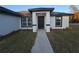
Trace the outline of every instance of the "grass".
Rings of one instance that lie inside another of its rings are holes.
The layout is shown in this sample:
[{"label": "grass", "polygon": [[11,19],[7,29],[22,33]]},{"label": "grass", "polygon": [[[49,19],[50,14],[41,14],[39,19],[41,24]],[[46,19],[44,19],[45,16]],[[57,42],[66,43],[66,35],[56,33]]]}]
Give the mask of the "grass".
[{"label": "grass", "polygon": [[53,30],[49,33],[47,33],[49,38],[49,40],[52,46],[53,49],[54,47],[54,51],[58,53],[79,53],[79,25],[75,25],[71,26],[70,24],[70,27],[72,27],[72,30],[67,31],[69,30]]},{"label": "grass", "polygon": [[[20,31],[18,32],[17,32],[7,37],[3,38],[2,37],[2,41],[0,41],[0,52],[9,53],[27,53],[31,52],[31,49],[34,43],[36,35],[36,33],[34,33],[31,31]],[[0,37],[0,39],[1,39],[1,38]]]}]

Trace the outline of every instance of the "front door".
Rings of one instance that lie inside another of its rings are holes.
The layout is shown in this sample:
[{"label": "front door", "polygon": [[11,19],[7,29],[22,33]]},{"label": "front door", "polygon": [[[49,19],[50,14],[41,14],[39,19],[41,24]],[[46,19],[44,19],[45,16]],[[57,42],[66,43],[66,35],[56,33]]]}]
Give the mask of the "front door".
[{"label": "front door", "polygon": [[44,16],[38,16],[38,29],[44,29]]}]

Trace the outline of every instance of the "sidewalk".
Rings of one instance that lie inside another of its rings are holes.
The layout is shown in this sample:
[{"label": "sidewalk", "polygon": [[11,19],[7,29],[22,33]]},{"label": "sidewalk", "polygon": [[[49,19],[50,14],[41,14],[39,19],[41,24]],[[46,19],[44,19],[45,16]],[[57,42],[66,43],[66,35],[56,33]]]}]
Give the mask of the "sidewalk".
[{"label": "sidewalk", "polygon": [[34,53],[53,53],[53,50],[51,46],[47,36],[45,32],[45,30],[38,30],[36,40],[34,46],[32,48],[31,52]]}]

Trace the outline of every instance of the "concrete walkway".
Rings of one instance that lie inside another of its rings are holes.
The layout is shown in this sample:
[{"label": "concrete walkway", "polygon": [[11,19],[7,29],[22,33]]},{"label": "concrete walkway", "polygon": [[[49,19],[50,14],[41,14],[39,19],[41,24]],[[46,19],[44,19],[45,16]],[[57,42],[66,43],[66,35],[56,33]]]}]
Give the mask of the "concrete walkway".
[{"label": "concrete walkway", "polygon": [[53,50],[51,46],[47,36],[45,32],[45,30],[38,30],[36,40],[34,46],[32,48],[31,52],[34,53],[53,53]]}]

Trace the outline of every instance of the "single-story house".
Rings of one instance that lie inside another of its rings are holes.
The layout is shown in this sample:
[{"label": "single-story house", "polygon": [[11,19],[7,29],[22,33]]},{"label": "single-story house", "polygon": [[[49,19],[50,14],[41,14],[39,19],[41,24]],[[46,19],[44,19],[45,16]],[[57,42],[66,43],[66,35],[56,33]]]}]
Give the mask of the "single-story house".
[{"label": "single-story house", "polygon": [[69,16],[73,15],[69,13],[57,12],[53,12],[54,8],[38,8],[28,9],[28,11],[23,11],[15,12],[6,8],[0,6],[0,35],[5,35],[13,31],[15,31],[21,29],[31,29],[34,31],[32,32],[37,32],[38,29],[43,29],[47,32],[50,32],[50,29],[64,29],[68,27],[69,27]]}]

